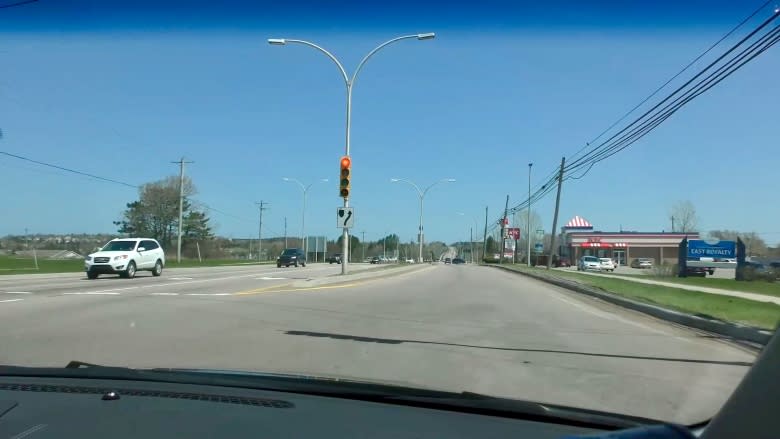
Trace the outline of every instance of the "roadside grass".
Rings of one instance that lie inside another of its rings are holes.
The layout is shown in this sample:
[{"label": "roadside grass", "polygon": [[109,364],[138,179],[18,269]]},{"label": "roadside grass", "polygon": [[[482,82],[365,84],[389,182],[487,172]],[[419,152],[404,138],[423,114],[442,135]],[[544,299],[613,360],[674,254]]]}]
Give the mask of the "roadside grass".
[{"label": "roadside grass", "polygon": [[623,276],[644,279],[649,279],[657,281],[695,286],[709,287],[733,291],[749,292],[780,297],[780,282],[768,282],[764,280],[742,281],[737,281],[733,279],[724,278],[702,277],[689,277],[685,278],[633,274],[603,273],[606,276]]},{"label": "roadside grass", "polygon": [[74,260],[58,260],[38,259],[38,269],[35,268],[35,262],[33,258],[19,258],[12,256],[0,256],[0,275],[25,274],[48,273],[63,273],[83,271],[83,260],[79,258]]},{"label": "roadside grass", "polygon": [[[35,268],[35,261],[31,258],[19,258],[12,256],[0,256],[0,275],[30,274],[63,273],[80,272],[84,270],[84,263],[81,258],[77,259],[61,260],[38,259],[38,269]],[[207,259],[200,262],[196,259],[184,259],[178,264],[174,258],[166,260],[166,268],[181,268],[204,267],[227,266],[266,265],[274,264],[274,261],[265,261],[261,262],[236,259]]]},{"label": "roadside grass", "polygon": [[727,296],[698,292],[663,286],[645,284],[604,276],[593,276],[572,272],[534,268],[530,269],[524,266],[514,266],[509,265],[505,267],[522,272],[532,272],[538,275],[568,279],[584,285],[594,287],[613,294],[698,316],[745,324],[774,331],[780,321],[780,305]]}]

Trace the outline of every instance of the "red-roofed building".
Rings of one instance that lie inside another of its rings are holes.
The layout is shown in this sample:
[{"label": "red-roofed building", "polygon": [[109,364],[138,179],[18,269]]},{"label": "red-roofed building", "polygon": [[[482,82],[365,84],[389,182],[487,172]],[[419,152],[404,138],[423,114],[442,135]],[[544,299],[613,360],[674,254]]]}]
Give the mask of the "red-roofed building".
[{"label": "red-roofed building", "polygon": [[592,224],[583,217],[575,216],[562,228],[562,243],[560,251],[562,257],[568,257],[574,265],[580,257],[588,255],[599,257],[607,257],[617,261],[622,265],[629,265],[635,258],[648,258],[653,259],[656,265],[662,262],[671,263],[677,263],[678,247],[681,240],[687,236],[690,239],[699,239],[699,233],[644,232],[628,231],[610,232],[594,231]]}]

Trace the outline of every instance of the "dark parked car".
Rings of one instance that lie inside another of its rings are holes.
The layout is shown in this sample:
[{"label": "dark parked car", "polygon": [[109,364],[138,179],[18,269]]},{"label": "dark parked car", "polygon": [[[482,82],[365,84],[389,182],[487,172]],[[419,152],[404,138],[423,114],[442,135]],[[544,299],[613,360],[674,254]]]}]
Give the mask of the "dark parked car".
[{"label": "dark parked car", "polygon": [[381,260],[379,256],[375,256],[371,258],[370,263],[373,264],[380,264],[381,262]]},{"label": "dark parked car", "polygon": [[306,265],[306,256],[302,250],[295,248],[285,249],[282,253],[277,259],[277,267],[279,268],[283,266],[288,267],[292,265],[296,267],[300,266],[305,267]]},{"label": "dark parked car", "polygon": [[556,259],[554,262],[554,266],[557,267],[571,267],[571,262],[569,258],[567,257],[563,257]]},{"label": "dark parked car", "polygon": [[453,259],[452,260],[452,264],[465,264],[466,261],[464,259],[460,258],[455,258]]},{"label": "dark parked car", "polygon": [[450,264],[452,263],[452,259],[450,258],[445,258],[444,261],[445,264]]},{"label": "dark parked car", "polygon": [[342,261],[342,255],[339,253],[332,255],[325,260],[331,264],[337,263],[338,264],[340,264]]}]

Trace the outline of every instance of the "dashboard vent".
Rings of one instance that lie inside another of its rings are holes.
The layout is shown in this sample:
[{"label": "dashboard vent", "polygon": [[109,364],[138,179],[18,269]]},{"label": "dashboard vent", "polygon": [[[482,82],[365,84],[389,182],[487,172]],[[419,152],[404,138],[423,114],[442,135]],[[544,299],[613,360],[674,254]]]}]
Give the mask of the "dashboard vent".
[{"label": "dashboard vent", "polygon": [[9,383],[0,383],[0,390],[15,391],[42,392],[102,395],[112,391],[117,393],[121,396],[132,396],[179,399],[245,405],[273,408],[294,408],[293,404],[287,401],[270,399],[211,394],[146,390],[127,388],[107,388],[78,386],[56,385],[27,384]]}]

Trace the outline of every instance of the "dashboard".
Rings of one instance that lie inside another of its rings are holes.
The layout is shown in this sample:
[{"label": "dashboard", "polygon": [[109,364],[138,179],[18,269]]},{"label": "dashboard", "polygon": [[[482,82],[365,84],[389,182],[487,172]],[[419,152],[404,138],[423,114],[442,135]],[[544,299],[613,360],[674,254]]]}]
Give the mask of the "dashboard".
[{"label": "dashboard", "polygon": [[502,438],[511,437],[560,438],[564,436],[603,433],[597,430],[572,426],[449,411],[303,394],[239,388],[123,380],[56,378],[0,377],[0,437],[27,438],[31,439],[53,437],[59,438],[186,437],[276,438],[285,437],[363,437],[382,438],[457,437]]}]

